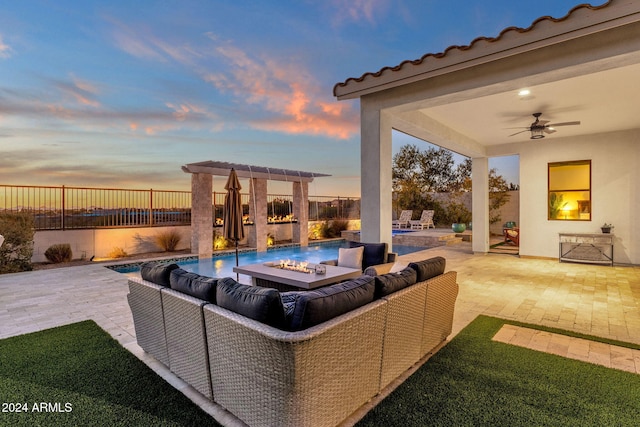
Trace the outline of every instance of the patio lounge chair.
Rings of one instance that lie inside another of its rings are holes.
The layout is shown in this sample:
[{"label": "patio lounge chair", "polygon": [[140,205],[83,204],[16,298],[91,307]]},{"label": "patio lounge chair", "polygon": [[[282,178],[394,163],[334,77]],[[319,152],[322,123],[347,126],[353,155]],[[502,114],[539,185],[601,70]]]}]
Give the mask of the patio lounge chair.
[{"label": "patio lounge chair", "polygon": [[504,243],[510,243],[516,245],[514,246],[519,246],[519,228],[515,227],[513,228],[505,228],[504,231]]},{"label": "patio lounge chair", "polygon": [[431,227],[435,228],[434,221],[433,223],[434,210],[423,210],[421,216],[420,220],[410,220],[411,229],[423,229],[426,227],[427,229]]},{"label": "patio lounge chair", "polygon": [[408,228],[410,224],[410,219],[411,221],[413,211],[411,210],[403,210],[400,215],[398,219],[392,221],[392,229]]}]

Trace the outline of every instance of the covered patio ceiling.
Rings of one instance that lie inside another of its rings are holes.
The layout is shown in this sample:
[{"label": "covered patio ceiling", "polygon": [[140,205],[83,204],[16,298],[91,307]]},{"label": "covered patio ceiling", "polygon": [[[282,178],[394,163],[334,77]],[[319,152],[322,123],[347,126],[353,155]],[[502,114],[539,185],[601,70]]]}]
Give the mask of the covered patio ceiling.
[{"label": "covered patio ceiling", "polygon": [[[418,60],[410,61],[337,84],[333,92],[339,99],[364,98],[380,98],[384,111],[390,115],[395,129],[470,157],[516,155],[523,144],[561,143],[562,138],[605,133],[638,128],[640,123],[636,107],[640,94],[640,86],[636,82],[640,72],[640,53],[638,49],[640,10],[638,2],[612,0],[597,8],[587,5],[576,6],[567,16],[558,19],[547,17],[540,18],[527,29],[507,28],[496,38],[478,38],[468,46],[453,46],[439,54],[428,54]],[[529,131],[511,136],[531,125],[535,119],[531,114],[540,112],[549,123],[580,121],[580,125],[558,127],[555,132],[540,140],[531,140]],[[408,92],[411,88],[431,95],[413,98]],[[519,95],[524,88],[530,91],[529,95]]]}]

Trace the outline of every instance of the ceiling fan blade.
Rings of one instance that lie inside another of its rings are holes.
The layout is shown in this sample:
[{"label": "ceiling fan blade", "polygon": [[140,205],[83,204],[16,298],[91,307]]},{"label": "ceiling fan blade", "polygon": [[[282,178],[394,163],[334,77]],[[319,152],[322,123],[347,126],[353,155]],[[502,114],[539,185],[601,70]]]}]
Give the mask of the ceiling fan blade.
[{"label": "ceiling fan blade", "polygon": [[570,122],[556,123],[546,125],[549,127],[565,126],[574,125],[579,125],[582,123],[579,121],[572,121],[574,122]]},{"label": "ceiling fan blade", "polygon": [[511,129],[521,129],[530,130],[530,127],[525,127],[521,126],[519,127],[515,127],[501,128],[506,130]]},{"label": "ceiling fan blade", "polygon": [[525,129],[525,130],[518,132],[515,133],[511,135],[509,135],[509,137],[517,135],[521,133],[528,132],[529,130],[530,129]]},{"label": "ceiling fan blade", "polygon": [[538,121],[537,125],[539,126],[543,126],[547,124],[548,123],[550,122],[547,120],[538,120]]}]

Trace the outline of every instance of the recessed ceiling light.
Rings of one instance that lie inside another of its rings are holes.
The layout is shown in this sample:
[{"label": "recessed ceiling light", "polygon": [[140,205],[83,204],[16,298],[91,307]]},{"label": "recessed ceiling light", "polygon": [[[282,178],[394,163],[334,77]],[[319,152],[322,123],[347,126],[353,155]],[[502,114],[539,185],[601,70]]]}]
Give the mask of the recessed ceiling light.
[{"label": "recessed ceiling light", "polygon": [[523,89],[519,91],[518,95],[521,96],[525,96],[530,95],[531,91],[527,89]]}]

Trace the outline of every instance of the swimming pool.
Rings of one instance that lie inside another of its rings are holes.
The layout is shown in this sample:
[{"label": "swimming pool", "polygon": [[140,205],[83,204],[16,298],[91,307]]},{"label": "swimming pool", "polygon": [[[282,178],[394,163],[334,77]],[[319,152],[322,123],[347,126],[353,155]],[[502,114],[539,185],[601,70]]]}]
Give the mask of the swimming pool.
[{"label": "swimming pool", "polygon": [[[285,259],[315,263],[326,260],[337,259],[338,255],[338,249],[347,245],[344,241],[331,242],[333,243],[311,244],[306,247],[291,247],[272,249],[265,252],[245,252],[239,254],[239,265],[260,263]],[[225,255],[204,259],[186,259],[175,262],[185,270],[209,277],[236,277],[233,268],[235,264],[235,253],[230,253]],[[115,266],[111,268],[118,272],[133,276],[139,276],[139,265],[127,265],[121,267]],[[426,249],[421,247],[394,245],[392,251],[402,255]],[[249,283],[251,278],[240,274],[240,282]]]}]

